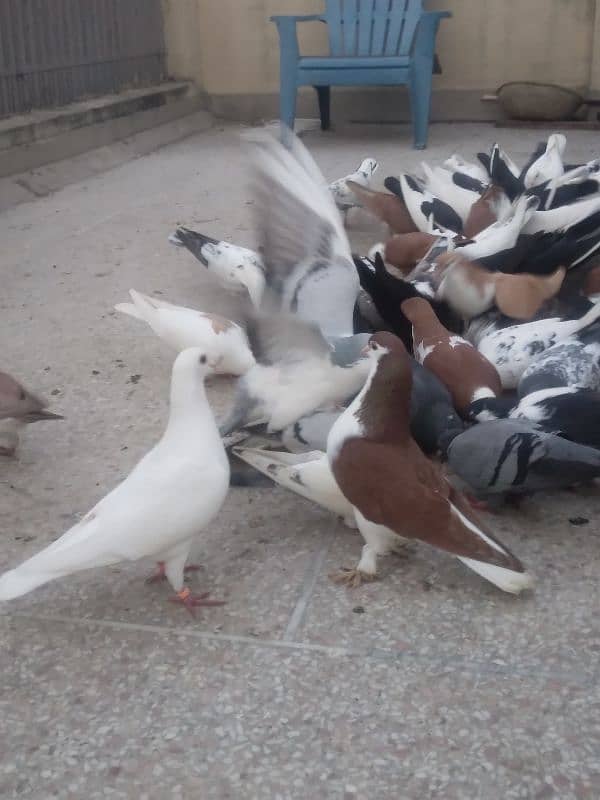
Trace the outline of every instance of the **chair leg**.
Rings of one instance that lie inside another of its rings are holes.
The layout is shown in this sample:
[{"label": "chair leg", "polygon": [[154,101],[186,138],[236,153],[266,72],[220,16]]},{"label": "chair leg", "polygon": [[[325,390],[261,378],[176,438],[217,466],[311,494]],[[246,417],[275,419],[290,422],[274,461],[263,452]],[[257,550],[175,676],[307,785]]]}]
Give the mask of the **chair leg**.
[{"label": "chair leg", "polygon": [[413,66],[409,86],[414,132],[414,149],[424,149],[427,144],[431,100],[432,72],[432,59],[419,59]]},{"label": "chair leg", "polygon": [[330,86],[326,85],[324,86],[316,86],[314,87],[317,93],[321,125],[321,130],[324,131],[330,130]]},{"label": "chair leg", "polygon": [[280,122],[290,130],[293,131],[294,127],[296,112],[297,88],[295,77],[295,73],[291,74],[282,74],[280,86]]}]

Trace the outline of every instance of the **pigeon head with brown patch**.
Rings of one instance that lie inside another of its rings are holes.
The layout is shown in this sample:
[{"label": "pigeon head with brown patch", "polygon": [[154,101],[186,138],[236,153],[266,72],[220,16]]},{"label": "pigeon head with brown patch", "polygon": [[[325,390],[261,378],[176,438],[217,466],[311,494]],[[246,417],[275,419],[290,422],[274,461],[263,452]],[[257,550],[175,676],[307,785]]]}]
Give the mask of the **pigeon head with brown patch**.
[{"label": "pigeon head with brown patch", "polygon": [[371,336],[368,345],[368,354],[373,363],[366,391],[356,416],[363,426],[369,440],[389,443],[406,439],[410,434],[409,426],[412,373],[409,356],[402,341],[390,332],[379,332]]}]

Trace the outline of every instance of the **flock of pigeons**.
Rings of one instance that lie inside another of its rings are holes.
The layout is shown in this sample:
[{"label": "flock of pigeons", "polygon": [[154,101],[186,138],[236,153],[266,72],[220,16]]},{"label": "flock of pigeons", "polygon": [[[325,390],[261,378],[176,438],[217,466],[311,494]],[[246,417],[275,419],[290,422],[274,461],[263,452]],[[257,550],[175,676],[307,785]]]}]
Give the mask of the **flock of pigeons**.
[{"label": "flock of pigeons", "polygon": [[[477,512],[494,498],[587,483],[600,473],[600,279],[600,160],[574,166],[564,163],[565,136],[552,134],[521,168],[496,144],[474,164],[454,155],[438,168],[422,164],[422,174],[386,178],[386,193],[370,188],[377,161],[367,158],[355,173],[328,185],[304,145],[289,133],[285,146],[266,134],[253,134],[253,206],[260,249],[256,252],[180,227],[170,239],[188,250],[226,287],[245,296],[244,324],[130,291],[131,302],[117,305],[117,310],[141,320],[178,352],[172,371],[169,420],[162,439],[134,468],[129,476],[58,540],[0,578],[0,601],[15,598],[51,580],[79,570],[152,557],[159,566],[150,581],[167,579],[176,593],[171,599],[188,607],[220,604],[206,594],[193,594],[183,580],[192,541],[221,509],[239,459],[270,479],[328,509],[359,530],[365,542],[358,564],[331,577],[352,587],[377,576],[377,558],[418,539],[449,553],[504,591],[517,593],[533,585],[530,572],[496,537]],[[20,424],[53,417],[43,402],[6,375],[0,374],[0,443],[5,454],[13,453]],[[390,226],[390,237],[364,258],[352,255],[343,220],[355,206],[365,207]],[[218,429],[205,393],[204,378],[213,373],[239,376],[230,414]]]}]

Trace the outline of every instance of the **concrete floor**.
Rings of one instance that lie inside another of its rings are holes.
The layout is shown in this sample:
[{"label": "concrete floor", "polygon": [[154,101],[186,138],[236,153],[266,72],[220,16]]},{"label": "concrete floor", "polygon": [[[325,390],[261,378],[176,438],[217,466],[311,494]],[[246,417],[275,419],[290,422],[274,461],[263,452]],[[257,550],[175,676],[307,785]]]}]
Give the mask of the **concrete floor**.
[{"label": "concrete floor", "polygon": [[[326,575],[332,568],[356,563],[362,541],[328,514],[280,489],[235,489],[214,525],[198,539],[194,554],[204,567],[191,580],[228,603],[194,618],[167,602],[168,588],[144,585],[148,564],[137,563],[85,573],[48,585],[0,610],[0,797],[65,798],[315,799],[490,800],[600,798],[600,720],[598,591],[600,552],[597,495],[591,490],[540,496],[492,518],[500,536],[539,577],[535,592],[520,598],[503,595],[453,559],[422,546],[408,559],[382,560],[380,581],[351,592],[332,585]],[[171,353],[146,327],[111,311],[131,287],[199,308],[227,310],[227,299],[190,255],[167,244],[167,235],[178,222],[245,244],[252,244],[251,209],[245,186],[245,154],[238,144],[238,129],[229,126],[192,137],[1,214],[1,366],[48,396],[66,421],[34,425],[24,434],[18,459],[0,463],[0,569],[15,565],[56,537],[115,485],[160,435],[165,419]],[[411,151],[407,127],[360,128],[330,134],[308,133],[305,139],[329,179],[351,171],[366,154],[381,161],[378,179],[416,165],[423,156],[435,164],[455,150],[467,156],[499,139],[514,157],[523,159],[543,132],[497,130],[488,125],[433,125],[427,153]],[[380,227],[360,211],[350,218],[352,242],[362,248],[381,237]],[[594,132],[568,132],[570,161],[599,154]],[[228,388],[221,379],[211,391],[218,413],[225,411]],[[577,516],[589,521],[579,527],[568,522]]]}]

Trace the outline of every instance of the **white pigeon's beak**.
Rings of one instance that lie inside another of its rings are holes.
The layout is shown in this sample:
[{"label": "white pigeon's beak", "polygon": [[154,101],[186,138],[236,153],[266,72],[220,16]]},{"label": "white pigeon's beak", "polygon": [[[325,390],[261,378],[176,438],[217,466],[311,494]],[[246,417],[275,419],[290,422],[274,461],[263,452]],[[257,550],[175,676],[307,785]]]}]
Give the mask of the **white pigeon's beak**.
[{"label": "white pigeon's beak", "polygon": [[362,357],[367,356],[369,352],[370,348],[369,344],[367,344],[361,349],[360,353]]}]

